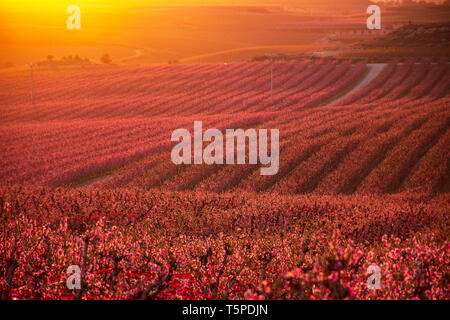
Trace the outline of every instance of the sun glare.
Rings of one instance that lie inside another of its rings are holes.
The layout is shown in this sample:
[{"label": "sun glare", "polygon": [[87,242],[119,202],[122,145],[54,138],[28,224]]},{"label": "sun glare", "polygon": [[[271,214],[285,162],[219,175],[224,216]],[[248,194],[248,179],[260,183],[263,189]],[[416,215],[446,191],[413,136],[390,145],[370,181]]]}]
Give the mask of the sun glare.
[{"label": "sun glare", "polygon": [[137,1],[133,0],[129,1],[121,0],[60,0],[56,1],[52,0],[16,0],[12,1],[8,0],[0,0],[0,10],[13,11],[20,11],[24,12],[31,11],[59,11],[71,5],[77,5],[83,8],[95,9],[124,8],[137,5],[153,3],[155,1]]}]

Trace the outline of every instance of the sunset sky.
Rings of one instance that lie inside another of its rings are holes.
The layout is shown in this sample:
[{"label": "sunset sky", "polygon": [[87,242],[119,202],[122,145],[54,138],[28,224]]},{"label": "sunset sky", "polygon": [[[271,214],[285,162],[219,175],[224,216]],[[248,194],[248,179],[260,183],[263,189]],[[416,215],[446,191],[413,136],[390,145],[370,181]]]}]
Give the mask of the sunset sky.
[{"label": "sunset sky", "polygon": [[[336,2],[327,0],[242,0],[238,1],[222,0],[56,0],[0,0],[0,13],[19,11],[19,12],[40,11],[62,11],[70,5],[77,5],[85,9],[99,10],[116,9],[127,9],[148,7],[161,6],[192,6],[215,5],[229,6],[244,5],[279,6],[292,7],[305,7],[326,4],[336,4]],[[362,3],[367,3],[371,1],[367,0],[345,0],[339,2],[341,3],[358,5]],[[424,0],[427,2],[441,3],[445,0]],[[372,0],[372,2],[383,2],[386,0]]]},{"label": "sunset sky", "polygon": [[[304,19],[336,19],[340,16],[348,16],[365,27],[366,7],[374,2],[370,0],[231,0],[0,0],[0,61],[12,61],[17,63],[44,58],[50,53],[56,56],[71,54],[78,54],[89,57],[98,57],[101,52],[107,52],[116,57],[131,56],[138,49],[146,48],[150,61],[164,61],[214,52],[239,48],[267,45],[303,45],[312,43],[319,35],[292,30],[283,31],[286,26],[298,24]],[[78,5],[81,10],[81,30],[68,30],[66,22],[69,17],[65,10],[71,5]],[[208,7],[215,6],[255,6],[278,7],[272,10],[262,11],[245,8],[241,11],[234,11],[229,8],[186,8],[196,6]]]}]

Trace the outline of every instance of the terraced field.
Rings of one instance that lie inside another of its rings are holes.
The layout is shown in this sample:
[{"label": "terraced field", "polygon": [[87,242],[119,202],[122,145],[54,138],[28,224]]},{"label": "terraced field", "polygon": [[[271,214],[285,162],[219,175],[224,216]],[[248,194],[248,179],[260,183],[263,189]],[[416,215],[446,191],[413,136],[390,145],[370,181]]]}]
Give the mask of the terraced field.
[{"label": "terraced field", "polygon": [[[11,71],[0,75],[0,190],[1,248],[0,290],[3,298],[67,298],[240,299],[245,298],[296,299],[317,298],[400,299],[448,299],[448,220],[450,160],[450,74],[448,61],[408,60],[388,62],[373,80],[365,81],[368,73],[366,62],[326,60],[255,62],[220,64],[166,65],[146,67],[111,67],[68,73],[64,71],[37,69],[34,75],[34,105],[30,103],[28,71]],[[207,165],[175,165],[171,160],[172,132],[180,127],[193,131],[194,121],[203,121],[203,129],[280,129],[279,172],[271,176],[260,175],[261,164]],[[83,289],[75,292],[64,287],[67,265],[85,264]],[[373,293],[365,287],[367,267],[374,263],[382,267],[383,289]]]},{"label": "terraced field", "polygon": [[[449,134],[449,69],[445,60],[432,64],[427,60],[418,61],[392,62],[371,82],[333,106],[319,107],[322,103],[361,80],[365,70],[365,63],[318,61],[276,61],[273,67],[273,99],[270,95],[270,63],[240,63],[228,65],[198,65],[162,66],[75,74],[71,77],[56,73],[38,73],[35,86],[36,105],[31,107],[25,93],[28,88],[23,74],[13,75],[14,79],[3,80],[4,87],[1,134],[2,158],[0,173],[3,183],[51,186],[84,186],[158,188],[165,190],[198,190],[215,192],[242,191],[284,194],[311,193],[392,193],[422,189],[432,193],[441,192],[448,164],[448,153],[440,164],[432,155],[432,149],[447,139]],[[170,160],[171,132],[179,127],[192,129],[194,120],[203,120],[205,130],[209,128],[276,128],[280,130],[280,173],[272,177],[258,176],[259,165],[174,165]],[[422,167],[432,164],[440,168],[440,174],[420,181],[417,177]]]}]

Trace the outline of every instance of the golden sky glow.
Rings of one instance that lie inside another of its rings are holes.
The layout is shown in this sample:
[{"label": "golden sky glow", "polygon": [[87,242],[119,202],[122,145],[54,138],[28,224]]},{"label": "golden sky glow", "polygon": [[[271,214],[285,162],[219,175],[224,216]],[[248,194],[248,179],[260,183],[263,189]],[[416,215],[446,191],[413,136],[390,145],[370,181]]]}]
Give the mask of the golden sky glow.
[{"label": "golden sky glow", "polygon": [[276,4],[277,2],[281,4],[290,1],[282,1],[270,0],[264,1],[252,0],[236,2],[225,0],[0,0],[0,8],[4,10],[24,11],[35,10],[42,10],[47,11],[52,10],[59,10],[62,8],[66,8],[70,5],[77,5],[84,8],[96,9],[119,8],[117,9],[138,7],[159,6],[195,5],[240,5],[245,3],[259,4],[257,3],[265,4],[269,3]]},{"label": "golden sky glow", "polygon": [[[291,6],[301,6],[316,2],[316,0],[242,0],[238,1],[232,0],[0,0],[0,10],[4,12],[7,11],[19,11],[23,12],[32,11],[59,11],[71,5],[77,5],[86,9],[117,9],[158,6],[203,5],[223,5],[227,6],[246,5],[268,5]],[[427,2],[441,3],[445,0],[424,0]],[[371,0],[374,2],[383,2],[386,0]],[[354,0],[354,3],[358,3],[358,0]],[[323,0],[318,2],[327,2]],[[332,2],[336,0],[328,0]]]},{"label": "golden sky glow", "polygon": [[122,0],[0,0],[0,9],[10,11],[10,10],[17,11],[34,11],[38,10],[47,11],[51,11],[60,10],[66,8],[70,5],[77,5],[84,8],[88,8],[92,9],[99,8],[97,9],[108,8],[120,8],[137,5],[137,4],[146,2],[150,3],[155,1],[146,1],[132,0],[128,1]]},{"label": "golden sky glow", "polygon": [[71,5],[77,5],[83,8],[98,9],[117,9],[143,7],[160,6],[179,6],[202,5],[220,5],[227,6],[250,5],[299,5],[315,0],[242,0],[238,1],[232,0],[0,0],[0,10],[5,11],[20,11],[24,12],[29,11],[59,11]]}]

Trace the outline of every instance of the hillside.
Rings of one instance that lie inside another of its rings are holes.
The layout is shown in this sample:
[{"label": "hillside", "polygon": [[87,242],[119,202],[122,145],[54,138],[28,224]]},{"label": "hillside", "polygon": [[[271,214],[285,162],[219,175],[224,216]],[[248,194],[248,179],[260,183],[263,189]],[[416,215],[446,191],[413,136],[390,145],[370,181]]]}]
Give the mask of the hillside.
[{"label": "hillside", "polygon": [[[82,68],[51,69],[44,66],[34,68],[33,103],[30,98],[30,70],[5,70],[0,76],[0,238],[0,292],[4,299],[315,299],[448,299],[448,255],[450,171],[450,71],[447,59],[408,59],[378,65],[379,73],[367,81],[369,66],[363,61],[326,59],[274,61],[271,93],[271,61],[222,64],[158,65],[145,67],[89,66]],[[279,146],[278,173],[267,177],[259,173],[264,164],[248,164],[248,148],[244,148],[246,164],[220,165],[176,165],[171,161],[172,131],[185,127],[191,134],[195,121],[202,121],[203,129],[280,129]],[[67,266],[83,264],[83,286],[78,290],[67,289]],[[382,287],[376,291],[366,286],[370,266],[382,269]]]},{"label": "hillside", "polygon": [[369,41],[363,44],[363,47],[389,47],[393,46],[406,47],[424,47],[422,46],[432,47],[436,50],[447,48],[450,46],[450,23],[445,24],[439,23],[434,24],[419,24],[421,25],[411,24],[405,25],[381,38]]},{"label": "hillside", "polygon": [[[10,88],[3,93],[2,99],[8,107],[2,108],[2,138],[3,160],[0,171],[3,183],[51,186],[73,185],[81,186],[94,184],[99,187],[137,187],[145,189],[181,190],[267,192],[282,194],[311,193],[352,193],[375,194],[410,192],[433,194],[445,191],[449,165],[445,147],[448,142],[450,121],[448,117],[450,76],[448,64],[445,60],[435,63],[410,59],[401,64],[394,60],[368,84],[330,106],[325,106],[327,102],[354,86],[364,77],[366,64],[322,60],[314,61],[278,61],[274,63],[273,98],[270,94],[270,62],[239,63],[226,65],[187,65],[132,68],[108,68],[102,71],[82,72],[68,77],[57,71],[37,71],[34,89],[35,105],[31,106],[27,96],[26,74],[13,72],[3,85]],[[192,129],[195,120],[204,121],[204,129],[217,127],[221,130],[253,127],[258,128],[276,128],[280,130],[280,173],[272,177],[259,176],[259,165],[216,165],[176,166],[170,160],[171,132],[178,128]],[[96,87],[85,86],[94,80]],[[58,86],[47,86],[56,82]]]}]

